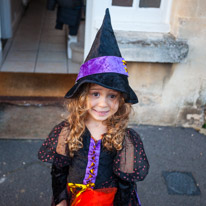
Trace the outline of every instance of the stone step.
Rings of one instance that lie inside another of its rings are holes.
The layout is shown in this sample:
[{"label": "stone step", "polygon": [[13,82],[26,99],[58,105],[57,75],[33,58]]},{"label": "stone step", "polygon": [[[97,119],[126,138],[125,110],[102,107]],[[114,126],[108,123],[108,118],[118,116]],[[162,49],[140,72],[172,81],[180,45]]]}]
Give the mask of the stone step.
[{"label": "stone step", "polygon": [[22,73],[6,72],[0,72],[0,80],[1,84],[0,89],[0,99],[1,101],[1,96],[26,97],[64,97],[64,96],[69,89],[74,85],[77,74],[56,74],[34,73],[26,73],[20,72]]}]

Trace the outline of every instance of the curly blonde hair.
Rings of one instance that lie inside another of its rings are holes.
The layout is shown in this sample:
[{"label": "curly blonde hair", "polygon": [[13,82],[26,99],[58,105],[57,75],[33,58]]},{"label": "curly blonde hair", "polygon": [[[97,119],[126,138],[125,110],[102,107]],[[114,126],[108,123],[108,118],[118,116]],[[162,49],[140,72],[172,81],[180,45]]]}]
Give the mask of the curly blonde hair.
[{"label": "curly blonde hair", "polygon": [[[87,102],[87,97],[91,84],[87,83],[89,84],[84,84],[84,89],[81,89],[75,97],[67,100],[66,104],[69,114],[67,118],[69,125],[67,136],[67,142],[69,151],[69,155],[72,157],[74,156],[74,152],[78,150],[83,147],[83,140],[82,135],[85,129],[85,121],[88,113],[87,112],[88,110],[86,100]],[[107,133],[104,134],[102,140],[103,145],[106,149],[111,151],[112,149],[121,150],[124,137],[125,133],[125,129],[127,126],[129,118],[129,115],[131,111],[131,104],[125,103],[122,93],[119,100],[119,107],[117,112],[113,115],[103,122],[107,127]]]}]

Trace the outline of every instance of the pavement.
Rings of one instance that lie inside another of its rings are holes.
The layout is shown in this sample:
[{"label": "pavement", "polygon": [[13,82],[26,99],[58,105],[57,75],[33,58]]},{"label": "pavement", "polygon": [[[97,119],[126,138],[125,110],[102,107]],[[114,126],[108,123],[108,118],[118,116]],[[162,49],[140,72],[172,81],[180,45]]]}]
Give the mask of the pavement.
[{"label": "pavement", "polygon": [[[49,206],[51,201],[51,193],[50,164],[40,162],[37,158],[38,150],[52,128],[56,124],[62,120],[62,115],[65,111],[63,107],[59,105],[43,105],[39,104],[35,105],[29,104],[19,105],[7,104],[0,104],[0,196],[0,206]],[[191,128],[171,127],[165,127],[146,125],[130,125],[139,133],[143,141],[145,150],[150,164],[150,170],[148,175],[144,181],[137,183],[138,194],[143,206],[206,206],[206,136]]]}]

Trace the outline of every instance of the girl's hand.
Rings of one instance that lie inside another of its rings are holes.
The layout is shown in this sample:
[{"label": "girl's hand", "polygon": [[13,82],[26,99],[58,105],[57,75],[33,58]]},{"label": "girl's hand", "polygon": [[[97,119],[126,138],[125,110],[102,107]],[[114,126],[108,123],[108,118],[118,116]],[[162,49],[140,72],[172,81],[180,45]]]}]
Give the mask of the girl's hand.
[{"label": "girl's hand", "polygon": [[66,200],[61,201],[59,204],[55,205],[57,206],[67,206],[67,204]]}]

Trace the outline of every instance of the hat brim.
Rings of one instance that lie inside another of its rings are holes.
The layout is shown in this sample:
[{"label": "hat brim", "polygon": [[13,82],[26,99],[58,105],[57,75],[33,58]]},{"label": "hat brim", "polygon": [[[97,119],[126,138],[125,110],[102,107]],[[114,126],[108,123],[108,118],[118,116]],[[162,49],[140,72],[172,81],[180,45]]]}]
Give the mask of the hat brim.
[{"label": "hat brim", "polygon": [[105,73],[103,74],[95,74],[87,76],[78,80],[72,88],[66,93],[65,98],[73,98],[78,93],[81,86],[86,83],[90,83],[97,84],[106,88],[118,91],[124,94],[124,98],[126,103],[130,103],[133,104],[138,103],[138,99],[135,93],[131,88],[128,83],[128,81],[127,76],[121,74],[113,73]]}]

